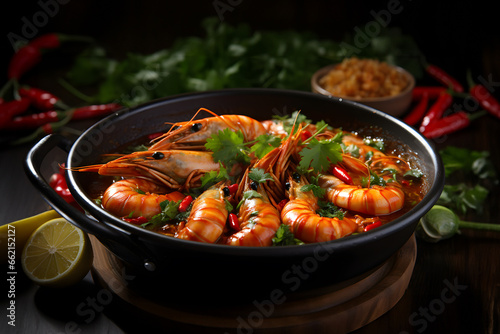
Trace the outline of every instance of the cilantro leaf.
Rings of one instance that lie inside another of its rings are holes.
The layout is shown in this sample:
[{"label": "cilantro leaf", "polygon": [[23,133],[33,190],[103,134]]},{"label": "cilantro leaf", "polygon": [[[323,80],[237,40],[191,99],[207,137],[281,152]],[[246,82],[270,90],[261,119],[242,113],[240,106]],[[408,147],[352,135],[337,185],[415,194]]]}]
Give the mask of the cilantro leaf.
[{"label": "cilantro leaf", "polygon": [[290,231],[290,227],[288,225],[282,224],[281,224],[276,232],[275,236],[272,240],[274,246],[298,245],[300,245],[304,244],[304,242],[300,241],[301,240],[295,238],[293,233]]},{"label": "cilantro leaf", "polygon": [[248,175],[250,179],[258,183],[263,183],[269,180],[270,181],[274,181],[274,180],[269,173],[265,173],[265,171],[264,169],[256,168],[252,168],[249,173]]},{"label": "cilantro leaf", "polygon": [[247,153],[247,149],[244,143],[244,138],[243,134],[240,130],[235,132],[227,128],[226,129],[218,131],[218,133],[213,135],[206,140],[205,148],[213,152],[213,159],[217,162],[222,162],[225,166],[229,167],[238,162],[249,163],[250,159]]},{"label": "cilantro leaf", "polygon": [[251,152],[254,152],[257,157],[260,158],[264,157],[264,156],[275,148],[279,146],[281,142],[281,138],[268,134],[263,134],[256,138],[256,142],[250,149]]},{"label": "cilantro leaf", "polygon": [[487,197],[489,192],[486,188],[480,185],[475,185],[473,188],[463,183],[456,185],[445,185],[442,193],[437,203],[438,204],[450,207],[455,209],[462,214],[466,214],[469,209],[475,210],[481,213],[483,204]]},{"label": "cilantro leaf", "polygon": [[236,208],[236,210],[238,210],[245,200],[253,198],[262,198],[262,195],[257,192],[258,191],[252,190],[248,190],[243,193],[243,197],[242,198],[238,204]]},{"label": "cilantro leaf", "polygon": [[298,166],[302,169],[307,169],[311,167],[318,172],[324,172],[328,170],[330,165],[338,162],[342,160],[342,152],[340,144],[331,140],[323,140],[319,141],[315,138],[312,138],[306,147],[300,152],[301,160]]},{"label": "cilantro leaf", "polygon": [[[178,208],[182,200],[176,201],[178,202],[166,200],[159,204],[162,211],[158,214],[152,217],[149,222],[141,225],[143,227],[158,227],[176,219],[176,218],[179,213]],[[186,211],[187,212],[190,210]]]},{"label": "cilantro leaf", "polygon": [[315,212],[322,217],[335,218],[337,218],[341,220],[344,218],[344,211],[340,208],[335,205],[331,202],[327,201],[318,201],[319,209]]},{"label": "cilantro leaf", "polygon": [[449,146],[439,151],[445,170],[445,176],[450,176],[453,172],[461,171],[465,174],[471,173],[483,179],[487,178],[491,178],[497,181],[496,172],[489,158],[489,152],[485,151],[477,151],[464,148],[460,148],[452,146]]},{"label": "cilantro leaf", "polygon": [[228,173],[226,168],[219,161],[219,171],[213,170],[215,171],[210,171],[204,174],[201,178],[202,184],[200,188],[206,188],[221,181],[226,180],[230,180],[231,178]]}]

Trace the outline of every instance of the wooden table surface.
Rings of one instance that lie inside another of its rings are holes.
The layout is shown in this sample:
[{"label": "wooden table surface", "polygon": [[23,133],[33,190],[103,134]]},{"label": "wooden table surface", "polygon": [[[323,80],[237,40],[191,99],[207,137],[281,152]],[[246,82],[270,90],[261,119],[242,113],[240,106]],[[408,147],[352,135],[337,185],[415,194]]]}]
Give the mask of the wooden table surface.
[{"label": "wooden table surface", "polygon": [[[500,232],[462,230],[460,234],[434,245],[417,240],[417,260],[407,291],[394,308],[373,322],[354,332],[359,334],[374,333],[500,333]],[[57,291],[40,288],[30,282],[24,275],[18,263],[15,281],[16,327],[7,325],[8,306],[7,287],[2,290],[0,300],[0,333],[120,333],[132,331],[138,320],[120,316],[120,308],[102,297],[90,274],[76,287]],[[1,200],[0,221],[1,225],[36,214],[49,209],[42,197],[25,176],[22,164],[31,145],[8,147],[4,145],[0,152],[0,196]],[[437,150],[451,145],[473,149],[489,151],[496,170],[500,172],[500,119],[489,116],[477,120],[467,129],[434,141]],[[500,191],[498,186],[492,188],[484,210],[481,214],[472,213],[467,216],[467,220],[500,224]],[[38,71],[30,81],[61,95],[65,94],[59,86],[47,79],[52,72]],[[53,161],[64,162],[65,153],[57,151],[47,157],[48,165],[44,171],[48,175],[54,171]],[[494,58],[483,57],[484,62],[491,65],[489,69],[498,69]],[[1,270],[3,283],[9,277],[5,267]],[[74,126],[83,129],[90,123],[82,122]],[[17,18],[22,18],[24,11],[17,11]],[[436,58],[446,65],[444,56]],[[481,67],[473,63],[476,69]],[[103,39],[109,39],[107,34]]]}]

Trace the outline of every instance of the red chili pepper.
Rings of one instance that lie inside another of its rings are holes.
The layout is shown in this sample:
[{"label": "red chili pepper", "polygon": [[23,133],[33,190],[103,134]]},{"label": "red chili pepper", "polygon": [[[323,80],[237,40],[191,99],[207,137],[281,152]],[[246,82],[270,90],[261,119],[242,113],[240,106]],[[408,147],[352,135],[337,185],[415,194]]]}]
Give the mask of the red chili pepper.
[{"label": "red chili pepper", "polygon": [[277,206],[278,211],[281,212],[286,204],[287,204],[289,200],[288,199],[284,199],[280,201]]},{"label": "red chili pepper", "polygon": [[229,226],[232,229],[238,231],[240,228],[239,221],[237,215],[233,213],[230,213],[228,218]]},{"label": "red chili pepper", "polygon": [[431,123],[426,127],[422,134],[428,138],[433,138],[438,137],[452,133],[467,127],[472,120],[484,115],[486,113],[485,111],[479,112],[473,114],[469,114],[463,111],[459,111],[449,116],[442,118]]},{"label": "red chili pepper", "polygon": [[364,232],[366,232],[378,227],[382,226],[382,222],[379,220],[377,221],[375,221],[375,222],[368,225],[364,228]]},{"label": "red chili pepper", "polygon": [[68,188],[65,177],[64,176],[65,173],[64,164],[60,169],[58,173],[54,173],[51,177],[49,181],[49,183],[50,187],[54,189],[56,193],[64,199],[67,203],[71,203],[75,202],[75,201]]},{"label": "red chili pepper", "polygon": [[8,69],[8,78],[17,80],[29,70],[41,61],[41,53],[40,49],[34,46],[28,44],[20,49],[15,53],[11,59]]},{"label": "red chili pepper", "polygon": [[92,38],[85,36],[68,35],[56,33],[47,33],[36,38],[30,41],[29,45],[37,47],[41,49],[54,49],[60,47],[62,42],[71,41],[76,41],[91,42]]},{"label": "red chili pepper", "polygon": [[50,110],[55,107],[59,107],[63,109],[67,108],[58,97],[44,90],[36,88],[30,87],[32,88],[20,88],[19,91],[20,96],[25,97],[30,99],[32,105],[38,109],[44,111]]},{"label": "red chili pepper", "polygon": [[401,180],[401,184],[405,186],[410,186],[411,184],[412,183],[408,180]]},{"label": "red chili pepper", "polygon": [[307,130],[302,130],[300,136],[301,134],[301,141],[303,142],[305,141],[312,136],[311,132]]},{"label": "red chili pepper", "polygon": [[179,205],[178,210],[180,212],[186,212],[189,206],[192,203],[193,199],[193,198],[190,194],[183,199]]},{"label": "red chili pepper", "polygon": [[231,195],[235,194],[238,189],[239,185],[238,187],[238,184],[233,184],[229,186],[228,187]]},{"label": "red chili pepper", "polygon": [[462,85],[454,78],[442,69],[434,65],[429,64],[425,68],[426,72],[438,81],[447,87],[451,87],[454,91],[459,92],[464,92],[464,89]]},{"label": "red chili pepper", "polygon": [[138,216],[140,217],[130,218],[121,218],[125,221],[132,224],[136,225],[140,225],[144,224],[148,222],[148,220],[147,218],[143,216]]},{"label": "red chili pepper", "polygon": [[78,120],[85,119],[102,116],[107,115],[115,111],[119,110],[122,106],[116,103],[111,103],[107,104],[95,105],[81,107],[74,110],[72,118],[74,120]]},{"label": "red chili pepper", "polygon": [[412,126],[418,123],[422,118],[425,114],[427,110],[429,98],[429,94],[427,92],[423,92],[423,93],[420,100],[410,112],[407,116],[404,117],[403,121],[407,124],[411,126]]},{"label": "red chili pepper", "polygon": [[420,101],[424,94],[424,93],[427,94],[429,99],[434,99],[438,98],[441,93],[446,92],[447,88],[440,86],[415,86],[412,92],[412,99],[415,101]]},{"label": "red chili pepper", "polygon": [[14,100],[0,104],[0,128],[4,127],[10,122],[13,117],[23,113],[29,108],[30,102],[29,98],[22,98],[18,100]]},{"label": "red chili pepper", "polygon": [[157,132],[159,133],[154,133],[150,134],[147,136],[148,140],[152,140],[157,138],[164,134],[164,132]]},{"label": "red chili pepper", "polygon": [[12,120],[5,124],[4,128],[9,130],[20,129],[33,129],[41,126],[45,124],[59,121],[63,118],[61,112],[53,111],[47,111],[40,113],[27,115],[23,116],[19,116],[12,119]]},{"label": "red chili pepper", "polygon": [[473,98],[477,100],[481,107],[488,111],[491,114],[500,119],[500,103],[483,85],[477,84],[470,89],[470,93]]},{"label": "red chili pepper", "polygon": [[345,183],[349,185],[353,185],[353,181],[351,177],[346,170],[341,167],[334,165],[332,168],[332,174]]},{"label": "red chili pepper", "polygon": [[29,45],[42,49],[51,49],[58,48],[61,44],[60,38],[58,34],[54,33],[47,33],[49,34],[42,35],[32,40],[29,44]]},{"label": "red chili pepper", "polygon": [[448,93],[444,91],[432,105],[427,112],[424,117],[419,128],[420,132],[424,132],[426,127],[431,123],[435,121],[440,119],[443,115],[445,110],[450,107],[453,101],[453,97]]}]

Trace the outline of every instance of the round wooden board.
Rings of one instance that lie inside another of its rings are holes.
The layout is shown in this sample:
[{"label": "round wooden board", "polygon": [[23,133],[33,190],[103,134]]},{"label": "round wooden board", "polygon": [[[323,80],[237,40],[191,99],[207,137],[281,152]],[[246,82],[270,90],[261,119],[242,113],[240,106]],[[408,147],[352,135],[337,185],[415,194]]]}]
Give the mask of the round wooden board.
[{"label": "round wooden board", "polygon": [[412,274],[416,257],[416,241],[413,235],[399,251],[379,267],[354,279],[327,287],[279,296],[265,300],[260,299],[246,305],[232,305],[227,307],[199,308],[195,307],[188,309],[171,303],[148,299],[129,287],[123,273],[122,263],[95,238],[91,238],[94,251],[92,275],[96,285],[113,293],[113,300],[120,310],[120,314],[125,317],[132,317],[149,327],[175,332],[198,333],[304,333],[308,332],[321,333],[347,333],[367,325],[391,309],[404,295]]}]

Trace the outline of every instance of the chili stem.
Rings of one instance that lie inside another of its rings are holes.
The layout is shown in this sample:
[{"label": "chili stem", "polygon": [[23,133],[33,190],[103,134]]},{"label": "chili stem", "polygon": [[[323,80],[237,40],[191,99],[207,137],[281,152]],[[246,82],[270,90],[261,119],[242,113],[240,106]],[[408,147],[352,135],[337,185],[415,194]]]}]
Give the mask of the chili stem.
[{"label": "chili stem", "polygon": [[58,81],[62,86],[72,94],[84,101],[88,103],[94,103],[95,99],[83,93],[77,89],[68,82],[65,80],[59,77]]},{"label": "chili stem", "polygon": [[459,223],[459,227],[461,228],[465,228],[481,230],[485,230],[500,231],[500,224],[483,223],[467,221],[461,221],[460,219]]}]

